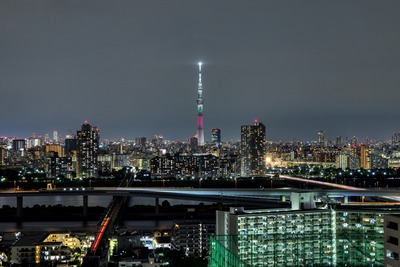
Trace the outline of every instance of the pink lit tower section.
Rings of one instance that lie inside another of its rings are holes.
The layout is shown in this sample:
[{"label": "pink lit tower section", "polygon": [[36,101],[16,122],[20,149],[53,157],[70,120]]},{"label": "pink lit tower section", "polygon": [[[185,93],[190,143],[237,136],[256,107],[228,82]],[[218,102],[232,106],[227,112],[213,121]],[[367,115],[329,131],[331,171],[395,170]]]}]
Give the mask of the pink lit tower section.
[{"label": "pink lit tower section", "polygon": [[198,89],[197,106],[198,116],[197,125],[198,123],[197,132],[198,144],[199,146],[203,146],[204,144],[204,138],[203,119],[203,102],[204,104],[203,95],[202,82],[201,71],[202,63],[200,62],[198,63],[199,69],[199,74]]}]

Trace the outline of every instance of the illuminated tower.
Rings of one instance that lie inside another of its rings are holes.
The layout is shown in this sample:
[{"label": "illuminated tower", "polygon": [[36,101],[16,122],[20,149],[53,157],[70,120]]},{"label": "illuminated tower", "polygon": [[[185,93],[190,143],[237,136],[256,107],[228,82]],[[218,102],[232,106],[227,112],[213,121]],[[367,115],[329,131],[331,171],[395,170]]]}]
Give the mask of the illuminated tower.
[{"label": "illuminated tower", "polygon": [[202,86],[201,69],[202,64],[200,61],[198,64],[199,68],[199,72],[198,91],[197,104],[198,118],[197,122],[198,126],[197,131],[198,144],[199,146],[203,146],[204,144],[204,139],[203,120],[203,102],[204,104],[202,92],[203,92]]}]

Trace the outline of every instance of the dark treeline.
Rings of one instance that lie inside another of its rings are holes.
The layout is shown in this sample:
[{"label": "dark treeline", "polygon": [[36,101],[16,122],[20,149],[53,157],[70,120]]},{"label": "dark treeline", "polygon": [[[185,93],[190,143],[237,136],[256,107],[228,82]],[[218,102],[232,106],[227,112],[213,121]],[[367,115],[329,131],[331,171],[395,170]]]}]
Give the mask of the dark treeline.
[{"label": "dark treeline", "polygon": [[[48,220],[57,221],[80,220],[84,219],[87,220],[98,220],[103,212],[106,210],[102,207],[88,207],[88,214],[85,218],[83,215],[83,207],[67,206],[63,206],[60,204],[56,205],[51,205],[47,206],[43,205],[35,205],[31,207],[23,207],[23,221],[50,221]],[[15,207],[11,207],[7,205],[3,205],[0,210],[0,221],[6,222],[9,221],[14,221],[18,220],[16,214],[17,212]]]},{"label": "dark treeline", "polygon": [[[159,211],[157,215],[155,206],[147,205],[135,205],[130,207],[126,207],[122,215],[122,220],[133,220],[166,219],[170,220],[193,219],[203,218],[201,219],[215,218],[215,211],[220,208],[217,204],[205,205],[201,203],[198,205],[173,205],[172,207],[166,199],[159,206]],[[88,207],[88,215],[84,217],[83,214],[83,207],[69,206],[63,206],[60,204],[55,205],[35,205],[31,207],[24,207],[22,221],[70,221],[93,220],[99,220],[106,209],[103,207]],[[17,220],[16,214],[17,212],[15,207],[11,207],[7,205],[3,205],[0,209],[0,221],[8,222]]]}]

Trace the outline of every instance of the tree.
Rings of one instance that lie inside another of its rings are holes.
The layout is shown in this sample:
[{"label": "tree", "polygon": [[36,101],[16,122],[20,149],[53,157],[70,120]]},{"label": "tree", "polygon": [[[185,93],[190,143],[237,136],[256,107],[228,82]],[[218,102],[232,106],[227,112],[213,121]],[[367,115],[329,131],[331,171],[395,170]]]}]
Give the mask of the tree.
[{"label": "tree", "polygon": [[169,208],[171,206],[168,200],[164,200],[162,203],[162,207],[165,208]]}]

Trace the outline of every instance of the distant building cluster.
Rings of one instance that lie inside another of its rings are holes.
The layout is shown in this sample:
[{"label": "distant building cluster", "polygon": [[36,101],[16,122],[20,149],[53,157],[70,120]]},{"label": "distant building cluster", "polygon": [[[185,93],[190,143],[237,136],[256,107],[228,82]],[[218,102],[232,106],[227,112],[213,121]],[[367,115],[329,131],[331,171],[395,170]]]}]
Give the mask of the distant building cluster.
[{"label": "distant building cluster", "polygon": [[116,176],[116,172],[127,166],[138,173],[138,178],[163,178],[180,179],[201,178],[209,179],[266,176],[274,172],[271,168],[289,168],[306,165],[335,168],[345,170],[372,169],[400,167],[400,133],[394,133],[391,142],[379,142],[368,139],[360,143],[357,137],[347,138],[339,136],[333,141],[328,139],[325,130],[318,130],[316,140],[309,142],[274,142],[266,140],[266,126],[257,120],[251,125],[243,125],[240,129],[241,138],[239,142],[223,142],[221,129],[215,127],[211,131],[211,142],[206,142],[203,119],[204,101],[203,90],[202,63],[198,62],[197,107],[197,133],[185,142],[165,141],[161,135],[156,135],[151,141],[142,136],[132,140],[100,140],[100,130],[86,122],[74,133],[70,130],[64,140],[57,131],[53,131],[52,138],[47,134],[43,136],[34,135],[25,139],[0,137],[0,166],[7,168],[21,168],[29,171],[21,171],[20,176],[26,179],[56,178],[81,179]]},{"label": "distant building cluster", "polygon": [[132,140],[123,139],[115,141],[100,138],[100,130],[86,122],[75,133],[71,131],[63,140],[57,131],[53,131],[53,138],[33,135],[25,139],[0,137],[0,167],[5,168],[21,168],[25,173],[20,175],[27,179],[60,178],[72,179],[77,178],[83,179],[105,177],[115,177],[115,173],[125,167],[134,168],[141,178],[152,179],[150,178],[190,179],[197,178],[208,179],[270,176],[273,168],[292,168],[298,166],[318,166],[322,168],[335,168],[345,170],[368,170],[400,167],[400,133],[394,133],[391,142],[376,141],[367,139],[361,142],[355,137],[350,138],[336,137],[333,141],[328,139],[325,131],[319,129],[315,141],[307,142],[294,141],[288,142],[275,142],[267,140],[266,135],[267,130],[264,124],[255,120],[253,125],[241,125],[241,140],[237,142],[223,142],[221,135],[221,129],[215,128],[211,130],[211,142],[206,142],[202,146],[195,135],[186,142],[175,142],[165,140],[160,134],[149,140],[143,136]]}]

